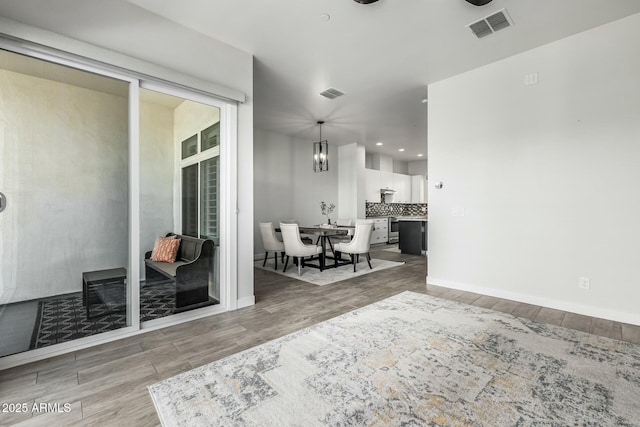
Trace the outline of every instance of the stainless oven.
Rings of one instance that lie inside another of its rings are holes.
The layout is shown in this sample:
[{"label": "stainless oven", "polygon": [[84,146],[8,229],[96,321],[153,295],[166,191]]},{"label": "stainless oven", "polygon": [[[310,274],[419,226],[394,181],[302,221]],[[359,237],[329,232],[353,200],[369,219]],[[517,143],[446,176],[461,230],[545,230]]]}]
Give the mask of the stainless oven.
[{"label": "stainless oven", "polygon": [[388,220],[388,243],[398,243],[399,241],[399,222],[397,217],[389,217]]}]

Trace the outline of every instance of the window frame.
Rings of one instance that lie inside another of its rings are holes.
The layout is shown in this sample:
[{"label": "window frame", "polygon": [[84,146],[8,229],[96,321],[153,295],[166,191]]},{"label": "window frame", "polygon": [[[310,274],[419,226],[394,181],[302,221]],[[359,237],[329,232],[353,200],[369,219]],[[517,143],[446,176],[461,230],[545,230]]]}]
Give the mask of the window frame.
[{"label": "window frame", "polygon": [[[177,156],[179,172],[177,175],[178,181],[176,184],[179,191],[179,197],[174,199],[174,204],[179,204],[175,208],[180,217],[178,222],[180,234],[184,234],[182,218],[182,184],[182,170],[190,166],[197,165],[197,174],[198,178],[197,191],[198,197],[197,210],[198,238],[202,235],[201,224],[201,190],[202,182],[200,178],[201,174],[201,163],[216,157],[220,157],[220,162],[219,166],[221,169],[221,154],[220,143],[216,146],[210,148],[204,151],[201,150],[202,142],[201,133],[213,125],[210,125],[197,132],[197,153],[182,160],[181,155]],[[223,121],[222,110],[220,112],[220,133],[222,133]],[[223,170],[220,170],[220,178],[222,179]],[[182,141],[176,143],[181,148]],[[220,192],[220,183],[217,190]],[[216,242],[217,247],[220,242]],[[221,205],[218,209],[222,210]]]}]

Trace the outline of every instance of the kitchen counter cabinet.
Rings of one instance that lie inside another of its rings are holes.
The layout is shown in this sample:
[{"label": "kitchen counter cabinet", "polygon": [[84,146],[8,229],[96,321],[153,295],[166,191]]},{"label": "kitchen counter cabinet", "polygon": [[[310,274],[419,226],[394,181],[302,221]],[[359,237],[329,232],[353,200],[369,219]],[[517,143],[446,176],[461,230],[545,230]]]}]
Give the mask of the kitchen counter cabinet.
[{"label": "kitchen counter cabinet", "polygon": [[399,216],[396,218],[400,221],[422,221],[426,222],[428,219],[428,217],[426,216]]},{"label": "kitchen counter cabinet", "polygon": [[428,229],[426,220],[403,220],[399,222],[399,248],[402,254],[422,255],[427,249],[427,235]]},{"label": "kitchen counter cabinet", "polygon": [[372,244],[387,243],[388,239],[388,217],[382,218],[366,218],[374,221],[374,228],[372,234],[370,243]]}]

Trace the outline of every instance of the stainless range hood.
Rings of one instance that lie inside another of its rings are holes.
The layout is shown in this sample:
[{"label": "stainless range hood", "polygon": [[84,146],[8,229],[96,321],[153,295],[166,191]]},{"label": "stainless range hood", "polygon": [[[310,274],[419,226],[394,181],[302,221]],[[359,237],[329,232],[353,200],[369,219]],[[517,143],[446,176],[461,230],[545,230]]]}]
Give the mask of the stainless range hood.
[{"label": "stainless range hood", "polygon": [[382,188],[384,189],[380,189],[380,193],[383,194],[395,194],[396,192],[397,191],[387,188]]}]

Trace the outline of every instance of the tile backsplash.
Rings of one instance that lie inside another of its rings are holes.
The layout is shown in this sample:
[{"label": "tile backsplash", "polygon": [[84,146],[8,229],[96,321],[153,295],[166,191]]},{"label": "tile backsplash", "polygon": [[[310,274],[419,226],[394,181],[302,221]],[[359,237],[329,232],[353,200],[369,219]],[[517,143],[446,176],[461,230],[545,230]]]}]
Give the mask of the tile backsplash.
[{"label": "tile backsplash", "polygon": [[366,202],[366,217],[387,216],[418,216],[427,215],[427,204],[413,204],[391,203],[380,203]]}]

